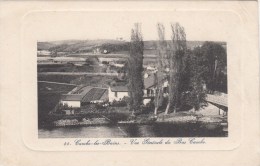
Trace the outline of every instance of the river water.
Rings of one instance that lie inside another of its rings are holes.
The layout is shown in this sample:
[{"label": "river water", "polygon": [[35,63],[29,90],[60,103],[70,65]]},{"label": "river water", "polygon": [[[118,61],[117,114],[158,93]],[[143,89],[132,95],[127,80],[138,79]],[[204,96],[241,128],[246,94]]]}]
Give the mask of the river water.
[{"label": "river water", "polygon": [[227,131],[220,126],[212,124],[211,125],[191,124],[151,124],[147,125],[133,124],[129,124],[125,125],[114,125],[92,126],[88,126],[60,127],[39,129],[38,134],[39,138],[114,138],[135,137],[227,137],[228,135]]}]

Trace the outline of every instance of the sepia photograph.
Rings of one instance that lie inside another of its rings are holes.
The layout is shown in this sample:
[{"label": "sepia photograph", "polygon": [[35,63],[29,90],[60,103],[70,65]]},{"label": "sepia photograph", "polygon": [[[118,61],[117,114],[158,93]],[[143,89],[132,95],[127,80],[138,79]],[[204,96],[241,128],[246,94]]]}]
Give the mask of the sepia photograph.
[{"label": "sepia photograph", "polygon": [[[37,50],[38,102],[38,138],[71,138],[75,137],[90,138],[100,138],[107,137],[111,138],[132,137],[228,137],[228,105],[227,100],[228,96],[227,83],[227,45],[225,41],[197,41],[187,40],[188,36],[185,31],[185,27],[179,22],[173,22],[168,25],[158,22],[153,27],[156,37],[152,40],[145,40],[141,23],[135,23],[127,30],[130,34],[125,34],[128,38],[121,36],[103,40],[104,36],[96,36],[96,39],[79,39],[48,41],[37,41]],[[170,30],[167,34],[165,29]]]},{"label": "sepia photograph", "polygon": [[197,166],[210,165],[214,166],[247,165],[257,166],[259,162],[259,138],[260,134],[259,125],[259,22],[258,3],[254,1],[103,1],[51,1],[47,3],[43,1],[25,1],[21,2],[9,1],[0,2],[0,31],[1,73],[0,92],[1,97],[0,108],[0,165],[59,165],[66,166],[72,163],[77,166],[85,164],[94,166],[98,165],[153,166],[159,165],[170,166],[192,165]]}]

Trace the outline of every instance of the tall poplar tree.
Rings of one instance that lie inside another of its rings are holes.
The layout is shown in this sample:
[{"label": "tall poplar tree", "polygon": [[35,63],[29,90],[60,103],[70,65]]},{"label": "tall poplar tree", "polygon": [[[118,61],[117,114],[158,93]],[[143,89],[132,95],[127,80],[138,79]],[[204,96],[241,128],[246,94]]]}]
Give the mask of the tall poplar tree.
[{"label": "tall poplar tree", "polygon": [[133,113],[141,110],[141,106],[143,101],[143,91],[144,87],[143,78],[143,52],[144,46],[142,37],[140,24],[136,23],[134,28],[133,28],[131,32],[130,51],[130,55],[128,61],[128,87],[129,91],[130,101],[129,106],[130,104],[130,110]]},{"label": "tall poplar tree", "polygon": [[158,23],[157,26],[158,35],[159,37],[157,49],[158,49],[158,53],[157,62],[158,70],[156,74],[155,75],[155,98],[154,103],[155,107],[154,114],[157,115],[157,112],[159,108],[162,104],[163,98],[163,90],[161,85],[160,85],[163,78],[164,72],[165,74],[165,69],[168,67],[166,59],[167,53],[167,41],[165,41],[165,28],[162,23]]},{"label": "tall poplar tree", "polygon": [[183,68],[183,58],[185,54],[187,48],[186,43],[186,36],[184,28],[178,23],[174,23],[176,24],[171,24],[172,34],[172,44],[171,53],[169,57],[169,76],[168,80],[169,86],[169,90],[168,103],[164,114],[168,114],[169,110],[173,108],[174,113],[175,113],[179,105],[180,99],[180,85],[181,75]]}]

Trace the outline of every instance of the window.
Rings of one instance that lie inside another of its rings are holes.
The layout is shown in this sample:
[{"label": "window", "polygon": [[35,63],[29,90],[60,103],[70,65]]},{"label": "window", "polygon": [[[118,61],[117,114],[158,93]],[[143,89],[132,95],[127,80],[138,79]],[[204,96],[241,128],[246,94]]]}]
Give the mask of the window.
[{"label": "window", "polygon": [[164,87],[163,89],[163,93],[167,93],[168,91],[167,87]]},{"label": "window", "polygon": [[115,93],[115,97],[118,97],[118,95],[116,91]]}]

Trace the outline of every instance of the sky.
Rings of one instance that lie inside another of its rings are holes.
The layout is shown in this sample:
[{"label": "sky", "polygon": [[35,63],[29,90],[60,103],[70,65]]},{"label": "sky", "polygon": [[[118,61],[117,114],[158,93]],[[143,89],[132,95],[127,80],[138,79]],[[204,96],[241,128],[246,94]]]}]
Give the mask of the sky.
[{"label": "sky", "polygon": [[216,41],[225,41],[228,37],[227,33],[229,29],[236,29],[236,23],[229,23],[225,13],[215,12],[195,12],[153,11],[124,12],[120,11],[114,12],[109,11],[107,12],[51,12],[35,13],[28,16],[23,27],[27,34],[36,37],[38,41],[45,41],[68,40],[74,39],[77,40],[110,39],[115,39],[121,37],[126,41],[130,40],[131,29],[134,27],[134,23],[141,23],[141,29],[144,40],[157,40],[158,36],[156,26],[158,22],[164,24],[166,33],[166,39],[171,39],[171,23],[179,22],[185,29],[187,40],[196,40],[203,41],[207,40]]}]

